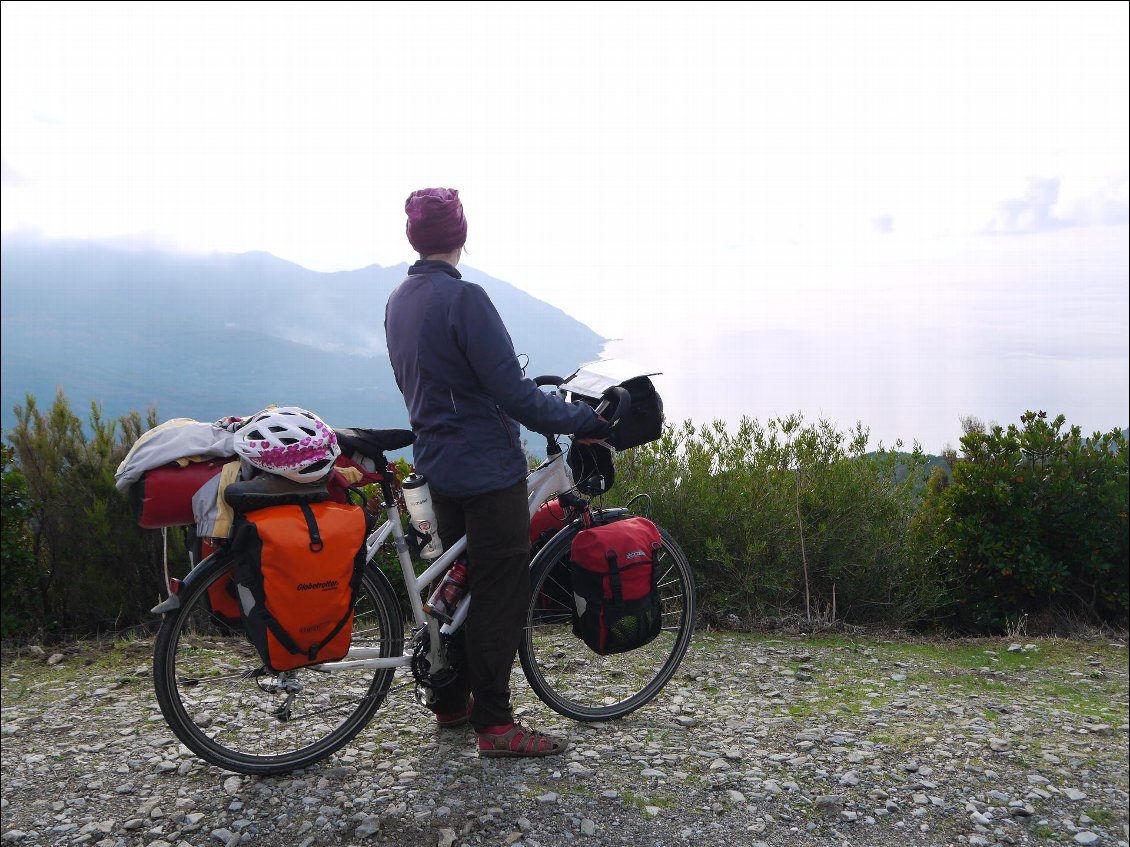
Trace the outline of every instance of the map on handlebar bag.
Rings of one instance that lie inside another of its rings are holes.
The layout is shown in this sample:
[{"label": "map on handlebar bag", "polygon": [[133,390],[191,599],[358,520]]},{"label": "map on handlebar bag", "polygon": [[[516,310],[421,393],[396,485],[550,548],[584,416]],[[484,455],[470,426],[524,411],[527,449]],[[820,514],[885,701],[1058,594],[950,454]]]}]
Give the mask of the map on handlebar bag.
[{"label": "map on handlebar bag", "polygon": [[607,359],[584,364],[562,383],[562,388],[579,396],[593,399],[600,398],[605,390],[614,386],[618,386],[637,378],[660,375],[661,372],[650,371],[635,363],[625,359]]}]

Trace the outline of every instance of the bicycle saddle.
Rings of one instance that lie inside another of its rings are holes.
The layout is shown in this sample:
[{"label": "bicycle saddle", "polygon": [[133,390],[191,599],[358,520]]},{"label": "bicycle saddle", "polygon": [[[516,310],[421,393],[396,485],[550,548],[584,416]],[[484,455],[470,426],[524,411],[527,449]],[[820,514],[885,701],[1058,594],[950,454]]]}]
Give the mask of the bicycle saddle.
[{"label": "bicycle saddle", "polygon": [[295,505],[303,503],[316,503],[330,499],[326,481],[318,483],[298,483],[279,476],[268,474],[261,474],[249,480],[233,482],[224,489],[223,496],[226,502],[237,512],[245,512],[276,505]]},{"label": "bicycle saddle", "polygon": [[415,436],[412,431],[399,429],[334,428],[342,452],[349,456],[358,453],[370,459],[383,459],[383,455],[386,451],[406,448],[415,442]]}]

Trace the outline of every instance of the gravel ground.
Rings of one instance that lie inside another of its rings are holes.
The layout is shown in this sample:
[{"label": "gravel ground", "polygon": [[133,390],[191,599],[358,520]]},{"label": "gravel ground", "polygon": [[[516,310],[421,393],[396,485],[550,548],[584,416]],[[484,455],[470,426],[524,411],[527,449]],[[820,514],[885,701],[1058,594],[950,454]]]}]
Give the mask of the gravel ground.
[{"label": "gravel ground", "polygon": [[573,746],[564,756],[539,760],[479,760],[470,729],[438,731],[407,689],[396,690],[366,730],[342,753],[316,767],[275,779],[242,777],[205,765],[177,743],[159,715],[149,676],[150,641],[74,645],[54,655],[34,648],[4,654],[2,709],[2,840],[15,845],[93,844],[102,847],[232,847],[239,845],[401,845],[407,847],[606,845],[920,845],[1067,844],[1128,845],[1127,654],[1125,642],[1053,640],[932,642],[845,637],[793,638],[700,631],[676,677],[652,704],[616,723],[578,724],[561,718],[537,701],[515,671],[515,704],[531,725],[569,735]]}]

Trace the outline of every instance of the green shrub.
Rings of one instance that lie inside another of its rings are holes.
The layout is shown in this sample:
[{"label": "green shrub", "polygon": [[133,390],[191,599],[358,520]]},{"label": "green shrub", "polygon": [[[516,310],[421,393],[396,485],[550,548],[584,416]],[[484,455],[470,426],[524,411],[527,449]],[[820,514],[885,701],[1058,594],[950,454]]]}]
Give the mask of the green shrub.
[{"label": "green shrub", "polygon": [[646,492],[651,496],[651,516],[675,535],[692,563],[708,617],[803,614],[806,619],[907,624],[927,620],[944,602],[944,586],[928,549],[911,530],[924,480],[925,457],[920,453],[866,452],[868,433],[860,427],[845,434],[826,421],[807,426],[800,415],[768,420],[766,425],[744,417],[733,434],[720,421],[697,429],[688,421],[677,429],[668,425],[661,440],[618,456],[617,493]]},{"label": "green shrub", "polygon": [[1078,427],[1066,428],[1062,414],[1049,422],[1045,413],[1027,411],[1018,425],[968,432],[962,440],[964,455],[955,468],[953,484],[940,496],[943,529],[939,536],[960,592],[955,613],[959,626],[998,632],[1023,615],[1067,611],[1084,614],[1094,621],[1126,626],[1128,604],[1128,456],[1125,436],[1118,430],[1084,439]]},{"label": "green shrub", "polygon": [[[373,559],[374,563],[386,577],[390,583],[402,616],[405,620],[411,622],[411,601],[400,561],[396,551],[391,543],[385,543],[377,552]],[[378,524],[383,523],[383,513],[378,507],[384,497],[377,484],[365,487],[364,491],[369,500],[370,509],[379,515]],[[399,484],[416,470],[405,459],[400,458],[391,463],[390,470],[394,472]],[[401,515],[402,526],[407,532],[408,514],[402,490],[398,487],[394,489]],[[416,577],[432,563],[416,559],[414,563]]]},{"label": "green shrub", "polygon": [[[705,620],[722,626],[797,615],[810,622],[886,623],[905,627],[946,622],[965,629],[1001,630],[1023,615],[1065,609],[1125,627],[1128,605],[1127,442],[1120,431],[1085,439],[1059,419],[1028,411],[1017,428],[969,426],[951,478],[947,467],[931,467],[919,451],[867,450],[868,433],[861,427],[844,432],[823,420],[811,425],[797,415],[760,422],[744,417],[733,433],[723,424],[666,426],[660,440],[618,455],[615,506],[637,493],[649,495],[650,507],[635,503],[674,535],[692,562]],[[115,469],[144,428],[138,413],[108,423],[93,406],[86,429],[60,393],[46,415],[29,396],[3,451],[3,638],[114,630],[152,619],[147,609],[164,597],[162,532],[140,530],[127,500],[114,486]],[[388,548],[376,560],[393,585],[405,613],[409,607],[398,560]],[[168,550],[174,576],[183,573],[186,556],[181,532],[171,532]],[[412,470],[400,461],[400,476]]]},{"label": "green shrub", "polygon": [[[54,633],[88,633],[120,629],[151,618],[147,610],[164,596],[162,533],[140,530],[126,498],[114,486],[116,468],[143,427],[138,414],[112,421],[103,421],[97,406],[92,406],[88,434],[60,391],[46,416],[30,395],[24,407],[15,407],[17,423],[8,436],[26,484],[31,547],[34,557],[34,581],[39,587],[38,621],[21,627],[26,634],[41,629]],[[175,564],[186,561],[182,533],[170,533],[168,554]]]},{"label": "green shrub", "polygon": [[2,457],[2,504],[0,508],[0,585],[2,600],[0,607],[0,637],[6,639],[39,631],[42,624],[43,606],[33,541],[31,501],[28,496],[26,480],[21,472],[13,466],[14,451],[7,445],[1,445],[0,450]]}]

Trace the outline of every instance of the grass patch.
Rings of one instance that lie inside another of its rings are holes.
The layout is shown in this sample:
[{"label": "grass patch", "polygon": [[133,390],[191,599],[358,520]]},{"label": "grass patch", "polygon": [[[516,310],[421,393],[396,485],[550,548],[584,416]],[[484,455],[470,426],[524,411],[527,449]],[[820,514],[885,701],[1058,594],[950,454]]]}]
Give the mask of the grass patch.
[{"label": "grass patch", "polygon": [[781,710],[792,718],[803,719],[827,714],[829,707],[827,703],[823,701],[816,702],[804,701],[787,702]]},{"label": "grass patch", "polygon": [[1116,815],[1112,811],[1105,809],[1093,809],[1085,812],[1092,820],[1101,825],[1108,826],[1116,822]]},{"label": "grass patch", "polygon": [[[1042,699],[1052,700],[1063,707],[1065,711],[1084,716],[1095,717],[1110,721],[1124,722],[1125,718],[1112,708],[1110,703],[1111,695],[1106,687],[1098,687],[1090,685],[1083,686],[1075,683],[1052,680],[1043,680],[1034,682],[1031,687],[1035,694]],[[1117,690],[1117,686],[1110,686],[1110,692]]]}]

